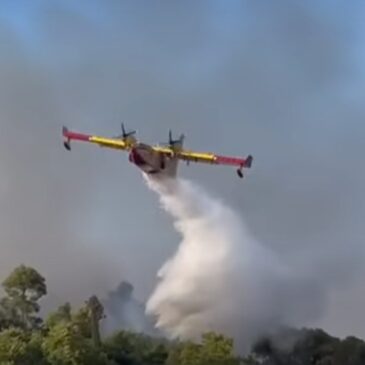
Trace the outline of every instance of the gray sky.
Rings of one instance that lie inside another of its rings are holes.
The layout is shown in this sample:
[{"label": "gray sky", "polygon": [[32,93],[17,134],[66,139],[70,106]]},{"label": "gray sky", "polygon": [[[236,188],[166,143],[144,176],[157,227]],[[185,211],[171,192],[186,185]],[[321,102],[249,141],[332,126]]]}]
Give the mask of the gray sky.
[{"label": "gray sky", "polygon": [[322,317],[315,323],[338,335],[352,334],[365,337],[361,321],[365,300],[365,288],[362,282],[364,259],[363,238],[365,213],[363,191],[365,176],[362,167],[364,123],[364,4],[359,1],[282,1],[261,3],[245,1],[77,1],[2,1],[0,16],[0,218],[0,274],[2,278],[19,263],[34,265],[47,277],[50,290],[49,304],[57,303],[59,299],[80,301],[93,292],[104,293],[121,280],[131,280],[140,298],[145,299],[154,287],[156,271],[176,247],[178,240],[169,219],[158,207],[158,200],[145,186],[138,170],[129,164],[126,155],[89,146],[74,145],[73,154],[65,153],[61,143],[62,124],[77,130],[104,135],[118,135],[121,121],[138,130],[140,138],[149,142],[166,141],[168,128],[186,133],[189,148],[236,155],[254,154],[253,168],[244,183],[228,168],[191,165],[180,169],[181,175],[195,180],[241,212],[254,235],[300,271],[318,277],[318,285],[328,303]]}]

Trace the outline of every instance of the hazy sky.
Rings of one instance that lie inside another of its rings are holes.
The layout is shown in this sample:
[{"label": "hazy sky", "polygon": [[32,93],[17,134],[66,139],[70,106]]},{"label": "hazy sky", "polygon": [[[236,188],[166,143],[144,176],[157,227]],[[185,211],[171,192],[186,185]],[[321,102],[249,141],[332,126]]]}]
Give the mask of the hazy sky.
[{"label": "hazy sky", "polygon": [[71,154],[64,150],[61,141],[61,125],[81,131],[106,135],[118,135],[121,121],[139,131],[139,137],[148,142],[165,142],[169,128],[187,135],[186,144],[191,148],[235,155],[254,154],[254,167],[245,181],[238,179],[233,169],[208,166],[181,166],[180,173],[196,181],[240,211],[254,235],[300,271],[318,275],[318,287],[324,294],[327,309],[316,323],[335,334],[365,336],[362,320],[365,305],[364,264],[364,174],[363,169],[365,118],[364,96],[365,86],[365,28],[363,24],[365,5],[362,1],[240,1],[236,0],[178,1],[121,1],[2,0],[0,6],[0,274],[3,278],[13,267],[23,262],[35,266],[47,277],[50,290],[49,304],[62,299],[82,300],[93,292],[104,293],[124,278],[134,283],[139,298],[146,299],[155,284],[155,274],[160,266],[174,251],[178,242],[169,218],[158,208],[158,200],[146,187],[138,170],[129,164],[126,155],[90,146],[75,145]]}]

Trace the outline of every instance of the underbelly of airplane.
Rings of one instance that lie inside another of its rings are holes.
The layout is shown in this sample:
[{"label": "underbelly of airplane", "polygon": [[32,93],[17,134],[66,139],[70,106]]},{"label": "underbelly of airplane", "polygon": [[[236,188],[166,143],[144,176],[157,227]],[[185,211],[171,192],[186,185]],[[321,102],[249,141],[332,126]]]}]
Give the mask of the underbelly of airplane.
[{"label": "underbelly of airplane", "polygon": [[176,176],[176,169],[177,161],[173,159],[170,159],[163,155],[153,150],[150,146],[144,145],[139,145],[134,148],[130,151],[129,158],[130,161],[143,171],[148,174],[158,174],[165,175],[169,177],[173,177]]}]

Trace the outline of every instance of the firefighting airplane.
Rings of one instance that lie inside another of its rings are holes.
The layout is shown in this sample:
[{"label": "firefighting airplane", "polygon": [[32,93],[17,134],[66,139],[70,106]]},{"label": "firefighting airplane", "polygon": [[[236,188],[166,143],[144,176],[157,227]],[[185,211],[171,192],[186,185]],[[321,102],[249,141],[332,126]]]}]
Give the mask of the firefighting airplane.
[{"label": "firefighting airplane", "polygon": [[179,139],[173,140],[171,129],[169,133],[169,143],[166,145],[149,145],[138,141],[135,136],[136,131],[126,132],[123,122],[122,124],[122,135],[110,138],[84,134],[70,131],[64,126],[63,129],[64,146],[67,150],[71,150],[70,141],[75,140],[93,143],[100,146],[129,152],[129,161],[134,164],[147,174],[160,174],[171,178],[176,177],[178,160],[182,160],[189,164],[189,162],[196,162],[221,165],[228,165],[237,167],[237,173],[240,178],[243,178],[243,168],[250,168],[253,160],[251,154],[245,158],[240,158],[221,156],[210,153],[195,152],[183,149],[184,135],[181,135]]}]

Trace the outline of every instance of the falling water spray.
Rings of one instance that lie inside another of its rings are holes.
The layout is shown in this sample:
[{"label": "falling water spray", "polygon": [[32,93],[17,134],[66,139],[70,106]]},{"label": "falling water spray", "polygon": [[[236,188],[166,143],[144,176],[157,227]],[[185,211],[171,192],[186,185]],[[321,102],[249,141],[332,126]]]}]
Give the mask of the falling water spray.
[{"label": "falling water spray", "polygon": [[174,255],[163,265],[158,274],[158,284],[148,301],[146,311],[156,319],[156,326],[173,338],[198,338],[202,332],[213,330],[222,332],[240,341],[251,341],[270,328],[284,324],[291,319],[291,311],[286,309],[291,305],[289,296],[283,296],[284,289],[291,285],[289,278],[293,278],[288,268],[281,265],[272,252],[265,248],[251,236],[240,216],[223,202],[208,195],[203,189],[188,181],[180,179],[159,180],[146,177],[148,187],[158,194],[163,209],[173,217],[175,228],[181,236],[181,241]]}]

